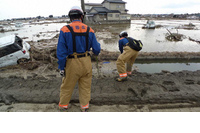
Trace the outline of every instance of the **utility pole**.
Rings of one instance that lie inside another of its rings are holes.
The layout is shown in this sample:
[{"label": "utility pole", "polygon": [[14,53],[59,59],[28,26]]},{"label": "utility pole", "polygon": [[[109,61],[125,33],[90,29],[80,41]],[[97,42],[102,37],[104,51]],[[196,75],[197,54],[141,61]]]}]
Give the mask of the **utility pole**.
[{"label": "utility pole", "polygon": [[[85,15],[86,15],[85,8],[85,4],[84,0],[81,0],[81,7]],[[83,23],[85,23],[85,18],[84,16]]]}]

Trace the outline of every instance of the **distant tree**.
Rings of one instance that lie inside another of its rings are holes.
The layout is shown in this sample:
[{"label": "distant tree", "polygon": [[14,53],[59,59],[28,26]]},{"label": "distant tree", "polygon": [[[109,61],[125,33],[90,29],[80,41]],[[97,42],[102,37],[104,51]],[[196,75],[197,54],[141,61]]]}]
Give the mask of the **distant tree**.
[{"label": "distant tree", "polygon": [[49,15],[49,18],[53,18],[53,15]]},{"label": "distant tree", "polygon": [[41,19],[41,16],[38,16],[35,18],[40,19]]}]

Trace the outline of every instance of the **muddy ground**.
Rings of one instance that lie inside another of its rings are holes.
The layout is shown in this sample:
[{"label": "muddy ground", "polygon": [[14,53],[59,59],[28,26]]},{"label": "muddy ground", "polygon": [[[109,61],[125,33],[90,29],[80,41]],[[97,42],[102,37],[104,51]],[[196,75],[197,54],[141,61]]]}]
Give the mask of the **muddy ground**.
[{"label": "muddy ground", "polygon": [[[129,111],[133,112],[138,111],[179,111],[177,112],[186,111],[200,111],[199,109],[200,105],[199,101],[200,97],[200,71],[191,72],[187,71],[181,71],[183,72],[165,73],[150,74],[144,73],[133,73],[132,77],[129,77],[127,82],[121,83],[115,82],[113,77],[106,77],[106,75],[102,76],[104,77],[93,76],[92,82],[91,99],[91,107],[90,111],[95,112],[125,112]],[[32,73],[28,71],[24,71],[23,73],[19,71],[14,73],[8,73],[8,75],[1,76],[0,81],[0,103],[0,111],[29,111],[33,112],[40,111],[55,112],[59,111],[57,107],[57,103],[59,102],[59,89],[61,82],[61,77],[53,71],[51,75],[44,75],[41,73]],[[79,111],[78,88],[76,85],[71,101],[71,107],[68,111]]]},{"label": "muddy ground", "polygon": [[[132,76],[128,77],[128,81],[121,83],[115,81],[113,77],[117,76],[116,67],[110,68],[111,73],[108,74],[99,72],[97,68],[97,64],[95,61],[96,56],[92,56],[93,64],[93,73],[91,96],[91,107],[90,111],[95,112],[116,112],[155,111],[200,111],[200,70],[194,72],[190,71],[173,72],[165,71],[153,74],[144,73],[140,73],[136,71],[133,71]],[[24,111],[24,112],[28,111],[35,112],[40,111],[55,112],[59,111],[57,105],[59,101],[59,92],[62,78],[60,76],[57,68],[56,49],[57,36],[50,40],[43,40],[36,42],[29,42],[31,45],[31,61],[18,65],[0,68],[0,111],[6,112],[7,111],[15,112]],[[200,53],[173,52],[155,53],[150,53],[140,52],[137,61],[142,61],[149,62],[153,60],[176,60],[184,60],[188,61],[193,60],[199,61]],[[102,50],[102,51],[98,58],[98,67],[100,67],[101,61],[116,60],[120,53],[118,52],[109,52]],[[71,108],[68,110],[73,112],[79,111],[78,88],[76,85],[71,101]]]},{"label": "muddy ground", "polygon": [[[103,73],[98,74],[96,66],[96,62],[93,62],[93,74],[91,96],[91,107],[90,111],[95,112],[125,112],[129,111],[133,112],[138,111],[188,111],[199,111],[200,103],[199,101],[200,97],[200,70],[193,72],[189,71],[173,72],[164,71],[160,73],[151,74],[134,71],[131,77],[128,77],[128,81],[121,83],[115,81],[113,77],[117,76],[116,68],[108,69],[113,72],[110,74]],[[0,111],[24,111],[24,112],[28,111],[35,112],[40,111],[55,112],[59,111],[57,107],[59,100],[59,89],[62,79],[59,74],[57,69],[57,65],[50,60],[36,61],[37,60],[14,66],[5,67],[0,69]],[[72,106],[68,111],[79,111],[78,88],[76,85],[71,101]]]}]

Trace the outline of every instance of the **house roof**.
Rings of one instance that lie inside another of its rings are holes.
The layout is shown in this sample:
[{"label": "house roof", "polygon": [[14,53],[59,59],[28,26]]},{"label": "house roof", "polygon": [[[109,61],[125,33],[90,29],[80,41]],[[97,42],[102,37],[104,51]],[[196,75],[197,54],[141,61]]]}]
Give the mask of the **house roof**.
[{"label": "house roof", "polygon": [[110,10],[105,7],[92,7],[89,12],[94,9],[95,11],[96,9],[97,13],[122,13],[118,10]]},{"label": "house roof", "polygon": [[91,11],[93,9],[97,11],[99,13],[108,13],[109,11],[110,10],[105,7],[93,7],[89,10]]},{"label": "house roof", "polygon": [[122,13],[118,10],[109,10],[110,12],[108,13]]},{"label": "house roof", "polygon": [[102,4],[107,1],[107,2],[112,3],[116,3],[125,4],[127,3],[121,0],[104,0],[102,3]]}]

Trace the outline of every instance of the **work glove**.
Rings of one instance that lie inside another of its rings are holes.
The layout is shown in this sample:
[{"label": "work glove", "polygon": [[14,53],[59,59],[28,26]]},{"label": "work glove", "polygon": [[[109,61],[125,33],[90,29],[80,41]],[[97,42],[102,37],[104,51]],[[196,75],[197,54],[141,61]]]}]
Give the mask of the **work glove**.
[{"label": "work glove", "polygon": [[60,75],[63,77],[65,77],[65,70],[60,70]]}]

